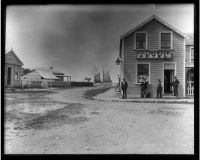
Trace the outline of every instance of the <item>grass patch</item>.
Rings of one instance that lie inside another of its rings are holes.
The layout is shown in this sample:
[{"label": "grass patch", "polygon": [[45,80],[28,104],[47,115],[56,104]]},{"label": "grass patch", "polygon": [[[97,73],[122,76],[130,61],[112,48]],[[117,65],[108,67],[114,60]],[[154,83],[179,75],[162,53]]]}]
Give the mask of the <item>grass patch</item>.
[{"label": "grass patch", "polygon": [[84,98],[93,100],[93,97],[101,93],[103,93],[110,89],[112,87],[110,86],[108,87],[104,87],[90,90],[86,91],[83,96],[84,96]]}]

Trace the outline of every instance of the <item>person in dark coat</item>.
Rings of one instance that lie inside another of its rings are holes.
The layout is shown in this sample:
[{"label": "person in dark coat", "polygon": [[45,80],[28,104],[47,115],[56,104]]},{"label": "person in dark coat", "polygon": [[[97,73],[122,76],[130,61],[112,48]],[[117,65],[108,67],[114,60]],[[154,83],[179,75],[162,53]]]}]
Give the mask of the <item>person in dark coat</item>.
[{"label": "person in dark coat", "polygon": [[162,91],[161,80],[159,78],[158,80],[157,93],[157,98],[162,98]]},{"label": "person in dark coat", "polygon": [[125,79],[124,77],[123,80],[121,84],[122,96],[123,100],[125,98],[127,98],[127,92],[128,84],[126,80]]},{"label": "person in dark coat", "polygon": [[175,95],[177,99],[178,97],[178,86],[180,82],[179,81],[175,75],[173,84],[174,90],[174,97]]},{"label": "person in dark coat", "polygon": [[142,83],[141,81],[141,98],[145,98],[146,97],[146,93],[147,85],[146,79],[143,79]]}]

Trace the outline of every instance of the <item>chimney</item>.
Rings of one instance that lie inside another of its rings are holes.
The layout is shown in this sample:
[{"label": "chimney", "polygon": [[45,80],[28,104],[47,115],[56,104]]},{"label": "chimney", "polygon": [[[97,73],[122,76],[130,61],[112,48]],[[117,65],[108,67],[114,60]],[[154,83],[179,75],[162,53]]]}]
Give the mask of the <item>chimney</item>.
[{"label": "chimney", "polygon": [[53,67],[50,67],[51,70],[53,70]]}]

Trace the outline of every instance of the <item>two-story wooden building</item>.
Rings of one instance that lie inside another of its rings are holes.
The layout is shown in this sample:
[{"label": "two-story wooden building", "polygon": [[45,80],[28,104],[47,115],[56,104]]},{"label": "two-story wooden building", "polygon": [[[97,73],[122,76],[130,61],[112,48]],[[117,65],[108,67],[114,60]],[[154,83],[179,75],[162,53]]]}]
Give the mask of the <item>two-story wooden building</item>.
[{"label": "two-story wooden building", "polygon": [[151,97],[156,97],[157,87],[158,83],[158,79],[160,79],[162,83],[163,89],[162,91],[164,95],[173,96],[173,88],[172,83],[175,75],[179,79],[180,83],[179,90],[179,97],[185,97],[185,35],[181,32],[163,20],[158,17],[154,15],[120,37],[120,51],[119,56],[121,60],[120,69],[121,73],[121,77],[125,78],[129,84],[128,91],[128,97],[140,97],[141,93],[141,89],[140,86],[142,79],[146,79],[151,92]]}]

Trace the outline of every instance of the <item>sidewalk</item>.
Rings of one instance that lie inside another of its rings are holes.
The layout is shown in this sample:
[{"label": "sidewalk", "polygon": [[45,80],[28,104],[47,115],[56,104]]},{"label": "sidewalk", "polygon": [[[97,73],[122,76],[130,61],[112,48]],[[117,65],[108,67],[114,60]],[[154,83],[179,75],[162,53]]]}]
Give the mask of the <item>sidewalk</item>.
[{"label": "sidewalk", "polygon": [[129,97],[126,99],[122,99],[121,97],[121,93],[118,93],[116,89],[115,88],[111,88],[111,89],[103,93],[93,97],[95,100],[104,101],[122,102],[127,102],[144,103],[188,103],[192,104],[194,103],[194,99],[184,99],[182,98],[183,99],[178,99],[171,97],[163,97],[162,99],[158,98],[143,98]]}]

